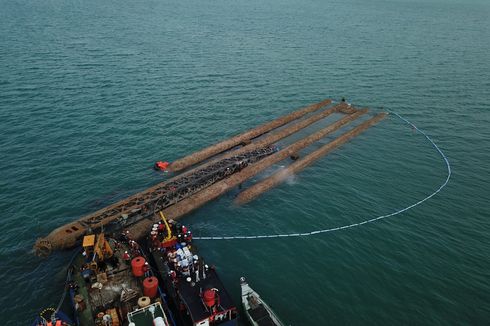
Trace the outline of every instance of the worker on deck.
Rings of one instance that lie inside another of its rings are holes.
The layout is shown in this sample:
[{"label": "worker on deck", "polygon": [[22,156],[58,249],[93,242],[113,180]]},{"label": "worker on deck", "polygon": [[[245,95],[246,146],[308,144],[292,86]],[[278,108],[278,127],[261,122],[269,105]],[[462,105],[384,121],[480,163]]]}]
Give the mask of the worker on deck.
[{"label": "worker on deck", "polygon": [[158,225],[157,230],[159,233],[163,233],[165,229],[165,225],[161,222],[158,222]]},{"label": "worker on deck", "polygon": [[132,240],[130,240],[129,243],[132,249],[137,251],[138,249],[139,251],[139,245],[136,241]]},{"label": "worker on deck", "polygon": [[125,263],[125,264],[129,266],[131,257],[130,256],[128,252],[129,251],[125,251],[123,255],[122,254],[122,258]]},{"label": "worker on deck", "polygon": [[143,267],[143,271],[145,276],[149,276],[150,267],[148,262],[145,262],[144,266]]}]

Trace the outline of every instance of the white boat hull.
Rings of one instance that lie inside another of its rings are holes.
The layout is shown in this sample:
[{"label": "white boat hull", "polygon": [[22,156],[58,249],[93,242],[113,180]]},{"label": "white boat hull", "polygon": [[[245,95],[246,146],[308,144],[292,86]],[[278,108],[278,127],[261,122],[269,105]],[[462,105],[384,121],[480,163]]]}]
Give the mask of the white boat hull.
[{"label": "white boat hull", "polygon": [[253,290],[248,284],[242,276],[241,281],[241,289],[242,303],[247,317],[251,325],[256,326],[284,326],[284,325],[271,309],[261,298],[258,293]]}]

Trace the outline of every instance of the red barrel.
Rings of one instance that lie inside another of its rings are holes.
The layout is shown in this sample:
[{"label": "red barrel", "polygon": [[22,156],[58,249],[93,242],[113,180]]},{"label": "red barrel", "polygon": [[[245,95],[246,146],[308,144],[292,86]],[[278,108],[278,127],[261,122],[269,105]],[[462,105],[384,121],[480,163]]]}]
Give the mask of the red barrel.
[{"label": "red barrel", "polygon": [[133,275],[137,277],[143,276],[145,272],[144,267],[146,261],[143,257],[139,256],[137,257],[136,257],[131,261],[132,271]]},{"label": "red barrel", "polygon": [[215,291],[212,289],[207,289],[209,290],[205,290],[203,294],[203,300],[207,307],[211,308],[212,307],[215,305]]},{"label": "red barrel", "polygon": [[157,295],[158,291],[158,280],[156,277],[152,276],[144,279],[143,284],[143,291],[144,295],[153,298]]}]

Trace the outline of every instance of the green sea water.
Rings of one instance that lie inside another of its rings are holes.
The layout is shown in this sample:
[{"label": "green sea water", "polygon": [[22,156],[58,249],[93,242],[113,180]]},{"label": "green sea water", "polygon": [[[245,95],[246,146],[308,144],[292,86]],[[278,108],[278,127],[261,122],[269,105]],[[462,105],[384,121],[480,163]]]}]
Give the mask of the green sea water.
[{"label": "green sea water", "polygon": [[[46,259],[37,258],[31,250],[34,240],[59,226],[166,178],[150,169],[155,160],[172,160],[323,98],[347,98],[349,102],[380,112],[382,107],[398,112],[429,134],[449,158],[454,174],[444,191],[406,213],[368,225],[310,237],[227,241],[195,241],[204,258],[215,264],[234,299],[239,303],[239,276],[244,276],[288,325],[490,325],[490,172],[490,1],[347,0],[343,1],[313,0],[229,1],[105,0],[0,0],[0,320],[3,325],[27,325],[42,307],[55,306],[63,290],[64,268],[72,253],[59,252]],[[426,139],[392,116],[263,196],[241,208],[233,204],[238,188],[183,219],[199,235],[241,235],[303,232],[346,225],[400,209],[428,196],[444,182],[447,173],[444,161]],[[265,176],[290,163],[286,161],[269,168]],[[319,123],[300,135],[321,127]],[[282,147],[292,139],[280,141]]]}]

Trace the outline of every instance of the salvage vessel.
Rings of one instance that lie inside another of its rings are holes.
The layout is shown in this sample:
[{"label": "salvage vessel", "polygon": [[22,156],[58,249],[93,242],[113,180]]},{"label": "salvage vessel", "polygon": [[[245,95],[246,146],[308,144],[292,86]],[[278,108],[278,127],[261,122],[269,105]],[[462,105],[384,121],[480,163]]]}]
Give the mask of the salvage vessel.
[{"label": "salvage vessel", "polygon": [[148,246],[159,277],[168,296],[169,302],[177,312],[179,320],[183,325],[204,326],[215,325],[228,326],[237,325],[238,310],[219,277],[215,267],[207,265],[201,257],[197,255],[197,251],[192,242],[192,233],[187,227],[172,220],[167,221],[164,215],[160,212],[161,221],[153,225],[149,235]]},{"label": "salvage vessel", "polygon": [[145,254],[138,243],[131,239],[131,235],[125,230],[118,238],[108,237],[103,233],[86,235],[83,239],[82,247],[74,257],[68,270],[67,285],[67,290],[73,307],[74,325],[87,326],[124,326],[128,325],[135,326],[153,325],[158,326],[174,326],[173,317],[167,305],[165,296],[160,287],[158,279],[154,276]]}]

